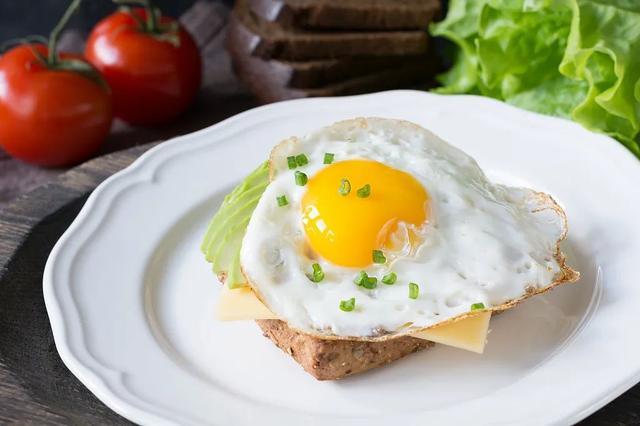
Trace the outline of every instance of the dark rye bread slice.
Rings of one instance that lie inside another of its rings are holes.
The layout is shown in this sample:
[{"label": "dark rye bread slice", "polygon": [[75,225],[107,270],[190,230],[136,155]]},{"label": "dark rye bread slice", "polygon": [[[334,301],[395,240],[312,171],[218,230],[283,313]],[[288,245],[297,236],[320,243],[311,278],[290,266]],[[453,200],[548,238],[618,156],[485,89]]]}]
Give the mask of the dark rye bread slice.
[{"label": "dark rye bread slice", "polygon": [[410,337],[400,337],[381,342],[367,342],[348,340],[330,340],[304,334],[290,328],[284,321],[276,320],[255,320],[263,332],[264,336],[269,338],[273,343],[289,355],[302,366],[304,370],[319,380],[336,380],[390,363],[412,353],[431,347],[434,343],[426,340]]},{"label": "dark rye bread slice", "polygon": [[[361,76],[395,68],[423,66],[428,60],[424,55],[415,56],[326,59],[320,59],[308,61],[295,61],[261,60],[254,57],[253,64],[257,72],[264,73],[264,78],[269,81],[271,85],[277,85],[283,87],[304,89],[319,88],[329,85]],[[250,48],[254,35],[233,15],[228,26],[227,41],[227,47],[230,53],[239,60],[247,61],[251,50]]]},{"label": "dark rye bread slice", "polygon": [[343,82],[332,84],[321,88],[305,89],[297,89],[284,87],[264,79],[263,76],[254,74],[255,68],[247,70],[240,62],[234,60],[234,68],[238,77],[243,83],[256,97],[262,103],[269,103],[285,100],[312,97],[342,96],[362,94],[394,89],[411,88],[428,88],[429,86],[423,82],[431,80],[427,76],[432,73],[426,67],[409,67],[398,70],[387,70],[347,80]]},{"label": "dark rye bread slice", "polygon": [[[287,69],[285,63],[278,61],[261,59],[251,55],[250,48],[246,44],[233,42],[235,35],[242,28],[242,24],[238,22],[232,16],[227,41],[227,48],[231,56],[234,70],[237,76],[244,84],[257,98],[261,103],[267,103],[296,98],[353,95],[392,89],[426,87],[426,82],[432,82],[437,68],[436,61],[425,55],[424,60],[409,64],[404,64],[331,83],[321,87],[307,88],[293,88],[285,85],[291,70]],[[335,74],[330,76],[337,79],[339,75]]]},{"label": "dark rye bread slice", "polygon": [[288,29],[283,27],[278,23],[266,21],[256,16],[248,7],[245,0],[238,0],[234,9],[234,14],[253,35],[250,47],[252,55],[261,57],[265,59],[276,59],[297,61],[302,60],[354,57],[372,57],[407,55],[420,55],[427,53],[428,41],[427,30],[375,32],[316,32],[297,29]]},{"label": "dark rye bread slice", "polygon": [[382,30],[397,30],[426,29],[428,24],[438,16],[441,8],[440,0],[248,0],[251,9],[264,20],[276,22],[287,28],[294,27],[316,29]]},{"label": "dark rye bread slice", "polygon": [[422,86],[426,87],[426,82],[433,80],[434,67],[430,61],[426,61],[401,67],[388,69],[352,78],[318,88],[292,88],[282,85],[282,76],[272,62],[263,60],[252,56],[246,52],[233,49],[230,45],[229,49],[235,73],[242,82],[256,97],[260,102],[267,103],[299,98],[352,95],[401,88],[414,88]]},{"label": "dark rye bread slice", "polygon": [[309,89],[320,88],[355,78],[377,73],[386,70],[405,68],[414,68],[426,66],[427,59],[423,56],[410,56],[411,57],[388,58],[353,58],[318,60],[303,62],[296,62],[269,60],[265,60],[272,68],[282,86],[292,88]]}]

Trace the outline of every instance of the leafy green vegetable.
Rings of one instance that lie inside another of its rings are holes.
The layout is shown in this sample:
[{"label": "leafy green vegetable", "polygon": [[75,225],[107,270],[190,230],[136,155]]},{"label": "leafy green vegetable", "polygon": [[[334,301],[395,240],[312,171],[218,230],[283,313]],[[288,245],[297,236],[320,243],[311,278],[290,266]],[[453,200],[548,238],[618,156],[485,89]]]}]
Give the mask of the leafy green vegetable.
[{"label": "leafy green vegetable", "polygon": [[241,245],[249,220],[269,182],[269,171],[268,162],[264,162],[255,170],[229,194],[225,198],[220,208],[210,223],[204,237],[201,249],[207,260],[213,264],[213,270],[216,274],[227,273],[226,282],[229,288],[237,288],[245,285],[245,280],[240,268],[239,256]]},{"label": "leafy green vegetable", "polygon": [[444,87],[437,89],[442,93],[470,93],[493,97],[532,111],[574,119],[587,128],[605,133],[622,141],[631,151],[640,157],[640,0],[451,0],[447,18],[431,27],[431,34],[448,38],[456,44],[453,68],[439,78]]}]

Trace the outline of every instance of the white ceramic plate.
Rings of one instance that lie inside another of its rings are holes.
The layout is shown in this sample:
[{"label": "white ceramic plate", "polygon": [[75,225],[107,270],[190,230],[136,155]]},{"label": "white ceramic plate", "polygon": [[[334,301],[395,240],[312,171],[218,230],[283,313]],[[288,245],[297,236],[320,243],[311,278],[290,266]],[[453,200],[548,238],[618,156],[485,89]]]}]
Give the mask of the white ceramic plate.
[{"label": "white ceramic plate", "polygon": [[[286,425],[317,424],[347,425],[422,424],[568,424],[585,417],[640,380],[640,287],[637,276],[640,265],[640,163],[614,140],[588,132],[572,122],[529,113],[489,99],[469,96],[442,96],[412,91],[398,91],[354,97],[299,100],[256,108],[211,127],[153,148],[131,166],[100,184],[52,252],[44,273],[44,294],[58,350],[67,367],[108,406],[129,419],[144,424]],[[482,356],[442,346],[407,357],[384,368],[336,382],[318,382],[261,335],[253,322],[219,323],[213,317],[219,286],[198,249],[205,227],[224,195],[261,161],[278,140],[358,115],[408,119],[423,125],[475,157],[493,179],[549,191],[567,210],[570,228],[566,249],[570,264],[582,272],[581,281],[536,298],[493,320],[486,353]]]}]

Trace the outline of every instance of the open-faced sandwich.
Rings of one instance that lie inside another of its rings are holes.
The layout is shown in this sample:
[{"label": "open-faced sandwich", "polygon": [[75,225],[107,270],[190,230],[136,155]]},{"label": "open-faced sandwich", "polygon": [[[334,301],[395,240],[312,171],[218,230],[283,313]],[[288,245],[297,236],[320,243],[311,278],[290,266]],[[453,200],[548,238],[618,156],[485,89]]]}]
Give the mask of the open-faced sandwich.
[{"label": "open-faced sandwich", "polygon": [[481,353],[484,348],[491,314],[514,307],[523,300],[564,283],[575,282],[580,274],[567,266],[559,245],[568,233],[565,212],[549,195],[526,188],[509,187],[490,182],[473,159],[423,128],[409,122],[377,118],[361,118],[340,122],[304,137],[285,139],[273,149],[271,156],[228,195],[210,224],[201,249],[225,286],[219,299],[218,316],[220,320],[256,320],[266,336],[318,379],[337,379],[383,365],[438,342]]}]

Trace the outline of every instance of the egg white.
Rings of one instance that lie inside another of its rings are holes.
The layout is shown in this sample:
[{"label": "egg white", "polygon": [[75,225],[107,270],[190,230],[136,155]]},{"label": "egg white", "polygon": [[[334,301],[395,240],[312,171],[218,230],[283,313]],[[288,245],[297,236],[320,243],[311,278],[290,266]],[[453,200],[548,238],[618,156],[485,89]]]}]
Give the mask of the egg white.
[{"label": "egg white", "polygon": [[[576,281],[578,274],[566,266],[558,245],[566,233],[565,214],[550,197],[529,189],[509,187],[491,183],[473,159],[428,131],[411,123],[389,119],[369,118],[341,122],[301,138],[291,138],[276,146],[271,157],[272,180],[260,200],[250,220],[240,254],[241,267],[249,283],[267,306],[292,327],[312,334],[368,340],[418,331],[468,314],[473,303],[482,303],[488,309],[501,310],[524,298],[563,282]],[[392,269],[399,277],[394,285],[379,284],[371,291],[355,285],[353,281],[360,269],[336,266],[309,253],[302,221],[301,202],[307,187],[295,185],[293,171],[287,168],[287,156],[306,153],[310,164],[298,169],[311,177],[325,166],[323,159],[326,152],[335,153],[334,162],[353,159],[374,160],[410,174],[422,184],[429,194],[431,210],[423,232],[424,241],[414,255],[400,257],[386,265],[374,264],[364,270],[371,276],[381,277]],[[320,263],[326,275],[323,281],[315,284],[307,277],[314,262]],[[339,309],[339,301],[356,298],[356,310],[347,313]],[[415,301],[408,297],[408,282],[419,283],[420,295]],[[275,198],[285,194],[290,204],[279,208]]]}]

